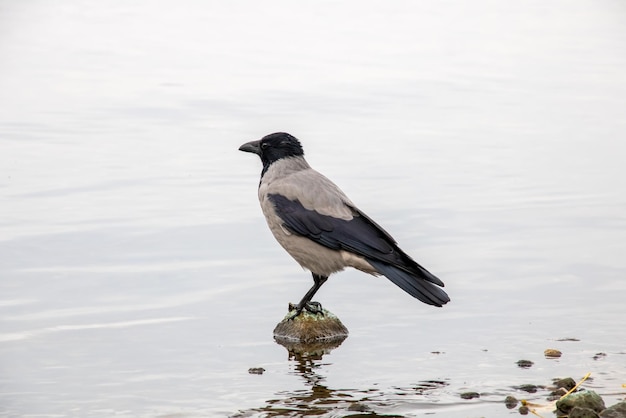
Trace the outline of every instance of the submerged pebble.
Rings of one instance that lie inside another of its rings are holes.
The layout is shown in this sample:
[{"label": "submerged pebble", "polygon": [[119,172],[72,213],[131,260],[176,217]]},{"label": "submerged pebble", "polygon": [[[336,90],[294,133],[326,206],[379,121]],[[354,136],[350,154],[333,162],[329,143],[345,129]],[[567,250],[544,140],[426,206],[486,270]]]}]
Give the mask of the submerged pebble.
[{"label": "submerged pebble", "polygon": [[461,393],[460,396],[463,399],[470,399],[479,398],[480,396],[480,394],[476,392],[463,392],[465,393]]},{"label": "submerged pebble", "polygon": [[521,384],[523,385],[515,386],[516,389],[529,393],[536,393],[540,386],[532,384]]},{"label": "submerged pebble", "polygon": [[364,404],[358,403],[352,403],[348,408],[347,407],[348,411],[362,412],[370,412],[371,410],[372,409],[368,406]]},{"label": "submerged pebble", "polygon": [[565,378],[559,379],[554,379],[553,382],[554,382],[554,386],[557,390],[561,388],[566,390],[567,391],[571,390],[576,386],[576,382],[573,378],[569,377]]},{"label": "submerged pebble", "polygon": [[535,363],[529,360],[518,360],[516,364],[521,368],[529,368],[533,366],[534,364]]},{"label": "submerged pebble", "polygon": [[568,391],[563,388],[559,388],[554,390],[550,393],[550,394],[546,399],[549,401],[554,401],[559,400],[562,396],[566,395]]},{"label": "submerged pebble", "polygon": [[510,395],[506,397],[504,401],[505,405],[508,409],[512,409],[516,407],[518,403],[518,400],[513,396]]}]

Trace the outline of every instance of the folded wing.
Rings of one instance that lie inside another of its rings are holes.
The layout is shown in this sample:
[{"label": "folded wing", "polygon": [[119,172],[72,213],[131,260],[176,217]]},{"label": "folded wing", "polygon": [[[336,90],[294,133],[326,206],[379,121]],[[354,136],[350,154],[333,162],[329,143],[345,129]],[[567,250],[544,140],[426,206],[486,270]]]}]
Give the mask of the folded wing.
[{"label": "folded wing", "polygon": [[444,286],[443,282],[420,265],[398,247],[394,239],[381,227],[361,211],[344,203],[352,212],[352,219],[348,220],[320,214],[315,210],[305,208],[297,199],[290,199],[280,194],[276,193],[267,195],[285,227],[293,233],[306,237],[319,244],[331,249],[348,251],[363,257],[380,273],[411,295],[428,304],[440,306],[450,301],[447,294],[437,286]]}]

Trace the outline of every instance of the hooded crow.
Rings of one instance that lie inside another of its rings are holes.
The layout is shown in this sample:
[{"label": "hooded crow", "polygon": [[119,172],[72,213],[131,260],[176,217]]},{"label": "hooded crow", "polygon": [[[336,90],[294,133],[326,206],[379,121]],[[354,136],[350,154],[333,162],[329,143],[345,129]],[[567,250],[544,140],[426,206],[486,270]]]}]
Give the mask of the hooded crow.
[{"label": "hooded crow", "polygon": [[296,306],[296,317],[304,309],[313,312],[321,312],[320,304],[310,300],[332,273],[351,267],[373,275],[383,275],[410,295],[427,304],[440,307],[451,300],[441,288],[445,284],[401,250],[392,236],[364,213],[331,181],[310,167],[304,157],[303,149],[299,141],[289,133],[277,132],[242,145],[238,150],[258,154],[263,164],[258,192],[259,201],[268,225],[276,240],[302,267],[311,271],[315,283]]}]

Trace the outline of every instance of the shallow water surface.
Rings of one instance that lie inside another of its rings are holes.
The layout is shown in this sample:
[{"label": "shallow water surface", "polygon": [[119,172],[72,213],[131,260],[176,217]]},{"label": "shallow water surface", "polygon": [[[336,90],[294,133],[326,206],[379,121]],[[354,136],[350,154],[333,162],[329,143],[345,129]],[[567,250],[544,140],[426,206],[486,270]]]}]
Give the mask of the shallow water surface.
[{"label": "shallow water surface", "polygon": [[[625,310],[626,242],[626,120],[626,11],[620,2],[574,2],[389,3],[185,2],[180,4],[109,2],[4,3],[0,8],[0,197],[0,412],[1,416],[86,417],[315,416],[419,416],[468,417],[517,415],[502,404],[507,394],[542,404],[541,415],[552,416],[546,387],[531,394],[516,388],[523,384],[548,386],[555,377],[592,378],[583,385],[600,393],[609,405],[624,399],[626,378]],[[346,324],[351,335],[336,349],[303,355],[291,353],[272,339],[273,328],[313,282],[270,237],[255,197],[260,165],[255,156],[236,151],[240,144],[281,129],[301,138],[310,164],[339,184],[364,211],[387,229],[407,252],[444,280],[452,302],[440,310],[418,303],[386,280],[349,270],[332,277],[315,297]],[[545,359],[547,347],[563,351],[561,359]],[[518,368],[520,358],[535,362],[531,369]],[[465,401],[460,394],[478,391],[480,398]],[[266,369],[262,375],[248,373],[253,366]]]}]

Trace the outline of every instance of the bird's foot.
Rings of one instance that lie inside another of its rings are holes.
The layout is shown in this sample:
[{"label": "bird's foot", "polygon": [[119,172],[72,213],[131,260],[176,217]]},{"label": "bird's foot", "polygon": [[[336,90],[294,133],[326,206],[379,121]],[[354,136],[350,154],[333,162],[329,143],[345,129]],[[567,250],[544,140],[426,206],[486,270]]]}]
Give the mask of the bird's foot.
[{"label": "bird's foot", "polygon": [[321,303],[313,301],[312,301],[305,304],[304,309],[313,314],[318,314],[323,316],[324,314],[323,309]]},{"label": "bird's foot", "polygon": [[296,310],[296,313],[289,317],[288,320],[292,320],[301,314],[305,310],[310,313],[316,315],[324,315],[322,305],[318,302],[313,301],[305,303],[303,306],[291,304],[289,304],[289,311]]}]

